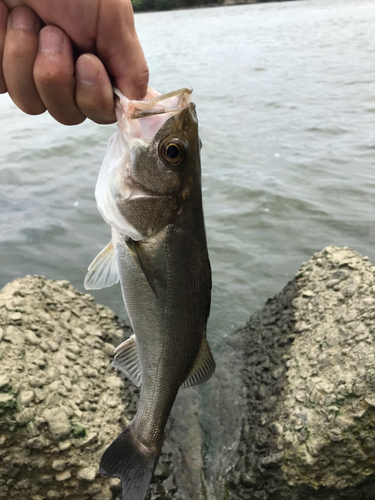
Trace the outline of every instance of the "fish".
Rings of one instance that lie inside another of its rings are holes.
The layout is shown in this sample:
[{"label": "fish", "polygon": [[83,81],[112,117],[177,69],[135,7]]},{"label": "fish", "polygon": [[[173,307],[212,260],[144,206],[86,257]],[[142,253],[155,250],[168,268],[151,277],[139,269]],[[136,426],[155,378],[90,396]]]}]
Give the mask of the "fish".
[{"label": "fish", "polygon": [[112,364],[140,388],[139,402],[134,418],[102,455],[99,468],[102,474],[121,479],[123,500],[144,500],[162,448],[165,427],[179,389],[203,383],[211,377],[215,369],[215,362],[206,337],[206,326],[210,310],[212,281],[204,218],[202,196],[200,151],[201,145],[195,104],[191,102],[191,88],[185,88],[161,95],[150,87],[144,101],[130,101],[116,88],[117,132],[110,138],[96,186],[95,195],[98,209],[103,218],[111,227],[111,240],[89,267],[85,282],[86,289],[100,289],[120,282],[124,302],[134,334],[116,348]]}]

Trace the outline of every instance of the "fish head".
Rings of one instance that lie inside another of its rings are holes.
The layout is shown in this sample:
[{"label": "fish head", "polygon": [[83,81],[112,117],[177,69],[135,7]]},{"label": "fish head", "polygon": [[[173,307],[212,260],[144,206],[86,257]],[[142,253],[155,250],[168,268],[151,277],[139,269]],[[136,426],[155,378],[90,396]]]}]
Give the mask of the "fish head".
[{"label": "fish head", "polygon": [[198,122],[194,103],[189,103],[182,110],[170,117],[160,128],[150,142],[142,142],[132,148],[132,172],[134,177],[145,192],[152,193],[156,195],[180,197],[186,198],[194,178],[200,179],[200,151],[198,131]]},{"label": "fish head", "polygon": [[195,191],[200,192],[200,142],[198,134],[198,122],[194,103],[190,102],[191,89],[183,89],[163,96],[157,95],[146,101],[129,101],[121,95],[116,105],[118,121],[118,131],[109,143],[109,153],[103,162],[96,189],[96,197],[99,210],[106,221],[118,231],[129,236],[135,240],[143,240],[153,236],[167,225],[181,209]]}]

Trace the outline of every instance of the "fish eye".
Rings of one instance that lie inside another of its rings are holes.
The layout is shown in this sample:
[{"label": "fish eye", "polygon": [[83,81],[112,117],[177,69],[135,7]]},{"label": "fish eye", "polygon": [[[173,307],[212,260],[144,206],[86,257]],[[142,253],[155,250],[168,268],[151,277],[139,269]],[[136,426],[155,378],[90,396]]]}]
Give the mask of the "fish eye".
[{"label": "fish eye", "polygon": [[169,166],[178,166],[186,159],[188,150],[187,145],[184,140],[177,138],[168,139],[162,140],[159,146],[159,154],[164,161]]},{"label": "fish eye", "polygon": [[166,148],[166,155],[169,159],[174,160],[178,158],[180,154],[180,150],[177,144],[168,144]]}]

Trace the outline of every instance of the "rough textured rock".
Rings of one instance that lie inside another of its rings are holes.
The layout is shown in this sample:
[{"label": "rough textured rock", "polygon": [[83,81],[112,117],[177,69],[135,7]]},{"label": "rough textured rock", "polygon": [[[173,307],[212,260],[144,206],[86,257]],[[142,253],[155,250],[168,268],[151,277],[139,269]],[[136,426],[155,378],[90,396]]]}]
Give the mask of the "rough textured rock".
[{"label": "rough textured rock", "polygon": [[309,262],[303,264],[295,279],[289,283],[281,293],[267,302],[263,308],[251,317],[247,326],[235,334],[242,339],[244,357],[243,380],[247,390],[245,397],[248,412],[243,418],[242,436],[238,448],[238,458],[227,482],[230,498],[246,499],[281,500],[323,499],[374,500],[375,496],[375,268],[366,258],[348,249],[330,246],[313,256]]},{"label": "rough textured rock", "polygon": [[[282,291],[251,317],[247,325],[231,335],[215,351],[219,363],[214,377],[206,384],[180,391],[167,426],[163,453],[156,469],[147,500],[306,500],[375,500],[375,267],[364,257],[348,249],[330,246],[313,256]],[[128,381],[124,385],[110,365],[108,357],[122,337],[125,326],[106,308],[95,304],[90,296],[82,294],[67,283],[29,277],[9,285],[0,293],[0,404],[0,499],[37,500],[61,498],[106,500],[118,494],[118,480],[102,478],[97,472],[99,456],[135,412],[136,391]]]},{"label": "rough textured rock", "polygon": [[8,284],[0,293],[0,499],[34,500],[57,499],[111,499],[118,490],[118,480],[109,480],[98,473],[98,463],[101,453],[127,423],[129,414],[124,407],[133,405],[134,393],[124,390],[124,384],[115,374],[108,356],[113,350],[113,342],[117,344],[130,331],[108,308],[96,304],[90,295],[82,294],[66,281],[52,281],[39,277],[27,277]]}]

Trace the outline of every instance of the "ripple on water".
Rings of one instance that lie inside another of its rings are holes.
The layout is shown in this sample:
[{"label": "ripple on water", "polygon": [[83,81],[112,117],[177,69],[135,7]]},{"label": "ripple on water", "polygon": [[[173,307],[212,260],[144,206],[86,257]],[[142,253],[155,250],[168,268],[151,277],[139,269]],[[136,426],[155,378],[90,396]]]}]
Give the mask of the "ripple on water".
[{"label": "ripple on water", "polygon": [[[374,173],[375,153],[374,127],[375,69],[373,54],[373,34],[375,30],[375,3],[370,0],[312,0],[308,2],[287,2],[143,14],[136,17],[136,25],[149,63],[153,86],[162,92],[192,84],[200,122],[200,132],[203,142],[202,159],[204,205],[213,278],[212,309],[207,331],[219,364],[233,329],[244,323],[251,313],[282,288],[311,254],[327,245],[349,246],[375,261]],[[109,241],[110,231],[97,212],[94,197],[94,187],[107,142],[114,129],[86,122],[76,127],[62,127],[46,115],[30,117],[18,111],[6,96],[0,96],[2,146],[0,150],[0,258],[1,264],[0,285],[26,274],[41,274],[53,279],[68,279],[82,291],[87,266]],[[95,292],[95,298],[125,316],[119,286]],[[207,447],[215,455],[231,447],[233,437],[221,427],[212,443],[207,436]],[[208,437],[214,413],[205,398],[207,418],[202,415],[202,424]]]},{"label": "ripple on water", "polygon": [[[208,239],[214,279],[212,312],[209,324],[210,333],[218,344],[270,296],[276,293],[296,271],[300,263],[328,244],[347,245],[375,260],[373,215],[375,146],[374,136],[375,68],[373,61],[373,34],[375,30],[375,4],[368,0],[313,0],[309,2],[286,2],[136,15],[137,28],[149,63],[153,86],[162,92],[192,84],[200,121],[204,198]],[[0,245],[2,267],[1,284],[28,273],[46,274],[49,278],[67,278],[82,291],[87,266],[108,241],[110,232],[95,208],[94,187],[107,142],[114,129],[86,122],[76,127],[64,127],[56,123],[46,114],[31,118],[17,110],[6,96],[0,96],[2,147],[0,153],[0,204],[2,211]],[[124,315],[119,288],[94,293],[97,299]]]}]

